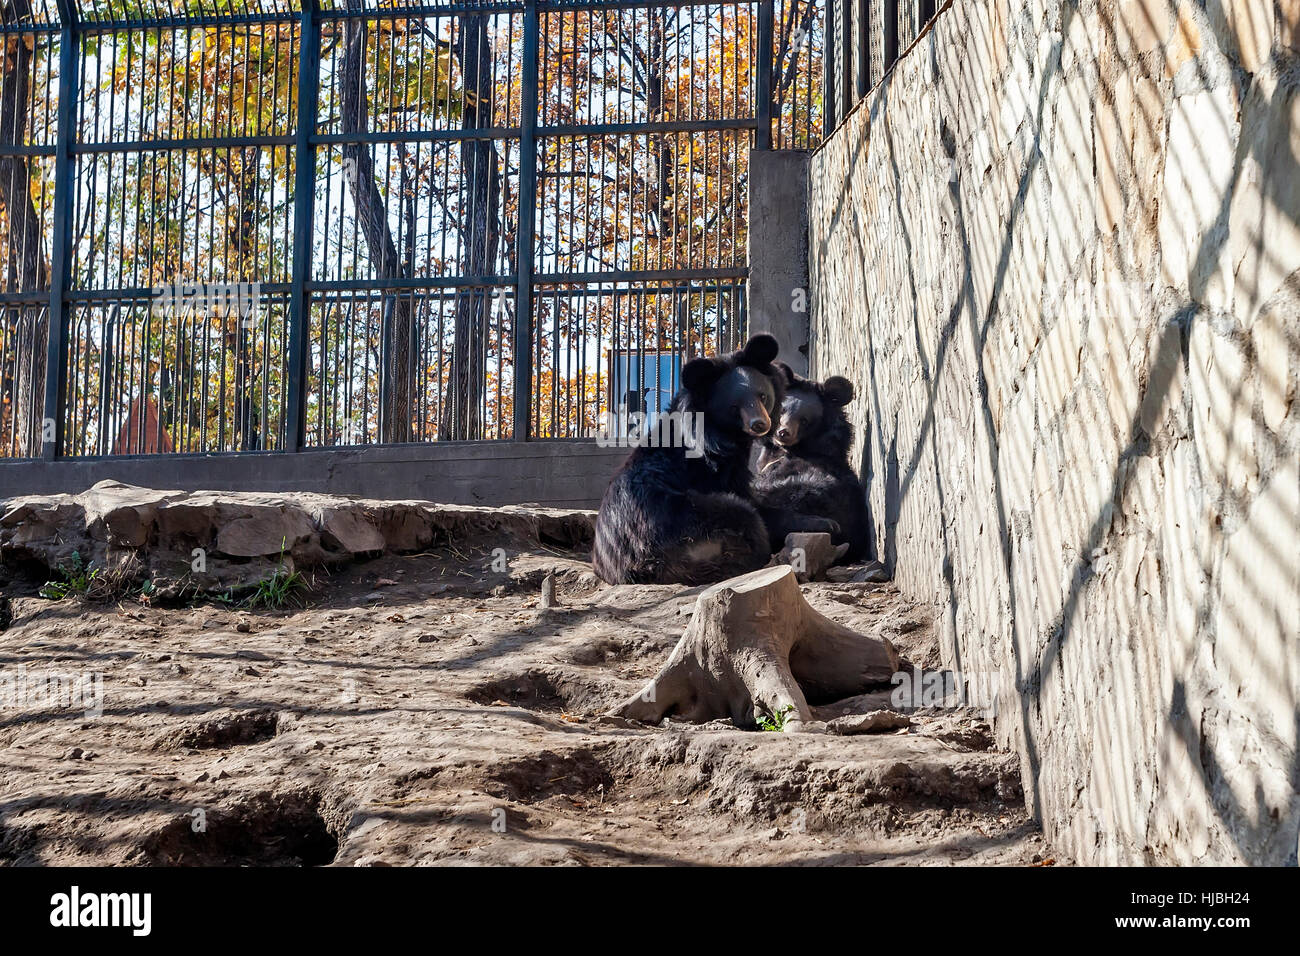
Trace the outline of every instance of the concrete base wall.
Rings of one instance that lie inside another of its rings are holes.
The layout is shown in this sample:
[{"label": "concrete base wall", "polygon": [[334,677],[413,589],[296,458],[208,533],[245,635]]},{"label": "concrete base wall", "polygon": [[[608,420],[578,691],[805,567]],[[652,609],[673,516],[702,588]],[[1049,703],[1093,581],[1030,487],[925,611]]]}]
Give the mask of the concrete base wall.
[{"label": "concrete base wall", "polygon": [[628,449],[604,449],[592,442],[540,441],[419,444],[315,451],[290,454],[278,453],[168,457],[148,456],[52,462],[0,461],[0,500],[26,494],[80,493],[101,480],[112,479],[143,487],[191,491],[305,491],[395,500],[418,499],[443,503],[492,506],[526,503],[555,507],[596,508],[611,476],[628,454]]},{"label": "concrete base wall", "polygon": [[809,336],[808,267],[808,221],[807,192],[809,152],[794,150],[751,150],[749,157],[749,217],[748,250],[750,277],[747,284],[749,334],[764,332],[772,334],[780,345],[780,358],[797,373],[806,374]]},{"label": "concrete base wall", "polygon": [[851,376],[861,398],[851,406],[881,554],[908,595],[943,607],[947,663],[961,671],[971,697],[992,711],[1001,741],[1020,750],[1029,800],[1051,839],[1086,863],[1296,863],[1300,820],[1300,407],[1300,4],[1289,0],[957,0],[810,163],[810,248],[813,372]]}]

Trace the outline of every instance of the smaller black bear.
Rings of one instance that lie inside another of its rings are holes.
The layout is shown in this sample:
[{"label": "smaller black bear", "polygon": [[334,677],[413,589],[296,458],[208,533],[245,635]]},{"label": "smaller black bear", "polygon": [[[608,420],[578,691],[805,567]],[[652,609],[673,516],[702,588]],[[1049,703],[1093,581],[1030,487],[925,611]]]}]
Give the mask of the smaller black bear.
[{"label": "smaller black bear", "polygon": [[593,565],[598,575],[607,583],[711,583],[765,566],[771,558],[765,524],[748,498],[750,478],[749,460],[754,440],[768,433],[782,397],[780,378],[771,364],[779,347],[770,335],[756,335],[739,351],[727,357],[697,358],[684,365],[681,375],[682,388],[671,401],[669,420],[689,430],[691,442],[676,440],[636,448],[611,481],[603,497],[596,522]]},{"label": "smaller black bear", "polygon": [[764,441],[751,489],[752,497],[769,530],[771,549],[779,550],[790,532],[828,532],[835,544],[849,543],[844,562],[865,558],[869,548],[869,526],[864,492],[847,459],[853,436],[843,408],[854,398],[853,383],[837,375],[820,383],[796,376],[786,364],[777,362],[776,366],[785,393],[777,426]]}]

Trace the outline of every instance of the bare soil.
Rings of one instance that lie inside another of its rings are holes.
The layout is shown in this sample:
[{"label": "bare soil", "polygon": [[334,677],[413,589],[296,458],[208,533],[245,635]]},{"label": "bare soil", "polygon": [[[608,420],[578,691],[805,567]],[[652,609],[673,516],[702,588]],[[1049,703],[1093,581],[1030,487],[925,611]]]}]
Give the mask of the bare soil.
[{"label": "bare soil", "polygon": [[[537,548],[511,555],[508,572],[493,572],[491,550],[450,546],[421,555],[381,557],[315,575],[315,588],[300,608],[260,612],[217,604],[159,608],[130,597],[107,603],[40,598],[35,578],[0,579],[0,669],[9,674],[103,674],[103,716],[86,716],[81,706],[19,706],[0,711],[0,862],[13,864],[313,865],[496,864],[1033,864],[1056,859],[1024,810],[1018,760],[995,749],[983,722],[966,711],[914,712],[908,729],[857,736],[742,731],[725,722],[650,728],[598,716],[654,675],[685,628],[698,588],[603,585],[580,553]],[[939,665],[929,610],[906,603],[891,585],[812,583],[803,592],[817,610],[857,630],[886,635],[915,666]],[[558,607],[538,608],[541,581],[556,572]],[[825,708],[823,717],[880,702]]]}]

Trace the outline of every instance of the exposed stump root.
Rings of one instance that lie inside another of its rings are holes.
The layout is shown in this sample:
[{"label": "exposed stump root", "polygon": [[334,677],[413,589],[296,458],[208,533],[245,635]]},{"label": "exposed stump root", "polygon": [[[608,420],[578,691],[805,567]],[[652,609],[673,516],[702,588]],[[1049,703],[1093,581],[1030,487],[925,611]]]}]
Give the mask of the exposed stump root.
[{"label": "exposed stump root", "polygon": [[874,685],[887,684],[899,667],[899,655],[888,639],[860,634],[825,617],[806,603],[791,566],[773,566],[721,582],[699,594],[690,625],[661,670],[643,690],[610,713],[614,716],[655,724],[668,715],[697,723],[730,716],[737,725],[751,727],[764,715],[772,716],[785,732],[818,730],[807,701],[826,702],[857,694]]}]

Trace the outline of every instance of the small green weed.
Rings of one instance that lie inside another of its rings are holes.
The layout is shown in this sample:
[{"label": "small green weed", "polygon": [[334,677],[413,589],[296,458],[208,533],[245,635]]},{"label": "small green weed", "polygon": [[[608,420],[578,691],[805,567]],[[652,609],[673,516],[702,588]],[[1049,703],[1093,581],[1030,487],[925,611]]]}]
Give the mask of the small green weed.
[{"label": "small green weed", "polygon": [[62,600],[69,597],[87,598],[105,595],[111,588],[103,570],[91,564],[86,564],[78,552],[74,551],[70,563],[61,566],[56,570],[57,578],[46,582],[38,591],[41,596],[50,600]]},{"label": "small green weed", "polygon": [[282,564],[268,577],[257,582],[251,593],[245,600],[245,606],[252,608],[263,607],[273,609],[279,609],[294,601],[301,592],[309,589],[307,581],[299,572],[290,570]]},{"label": "small green weed", "polygon": [[251,593],[243,602],[249,609],[261,607],[272,609],[282,608],[291,602],[301,604],[297,599],[301,592],[308,591],[310,587],[305,577],[295,570],[291,570],[285,563],[286,542],[282,538],[282,543],[279,564],[270,576],[259,581],[254,585]]},{"label": "small green weed", "polygon": [[762,715],[757,718],[757,725],[760,731],[769,732],[782,732],[790,712],[794,710],[793,705],[788,705],[777,713],[770,716],[766,714]]}]

